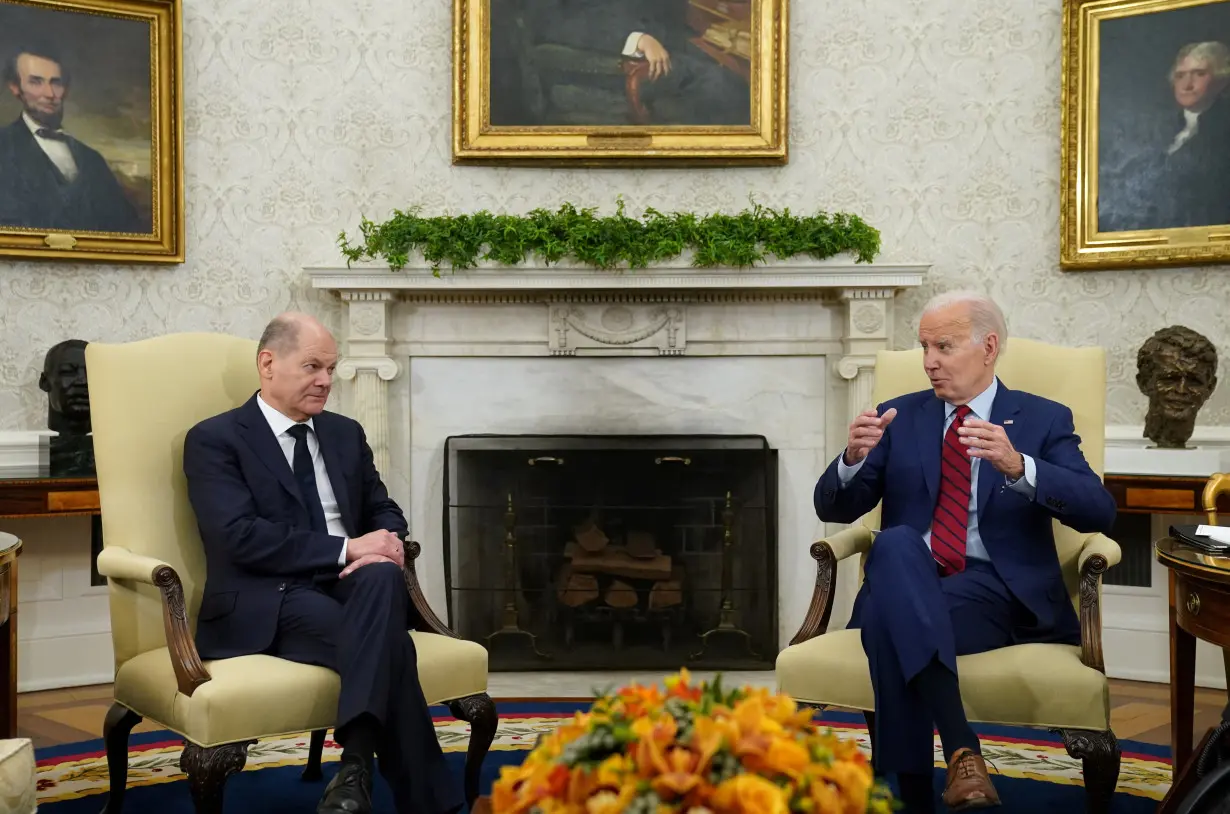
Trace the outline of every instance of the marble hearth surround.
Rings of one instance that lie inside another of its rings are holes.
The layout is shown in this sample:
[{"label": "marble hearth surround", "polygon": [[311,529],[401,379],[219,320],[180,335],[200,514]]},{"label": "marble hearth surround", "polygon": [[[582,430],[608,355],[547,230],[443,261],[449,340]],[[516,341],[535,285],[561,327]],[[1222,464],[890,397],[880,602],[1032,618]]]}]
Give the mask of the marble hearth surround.
[{"label": "marble hearth surround", "polygon": [[[346,410],[362,423],[392,496],[406,509],[412,534],[425,546],[418,565],[427,598],[443,619],[446,612],[442,527],[443,443],[449,435],[472,433],[761,433],[779,450],[778,587],[780,645],[785,646],[805,615],[816,573],[807,546],[826,531],[811,508],[811,488],[854,414],[869,406],[875,351],[890,346],[895,295],[921,284],[929,264],[857,264],[845,257],[826,261],[788,260],[749,270],[691,268],[686,262],[644,270],[608,272],[576,267],[532,265],[432,273],[425,265],[391,273],[386,267],[306,269],[314,288],[335,292],[348,307],[339,373]],[[833,622],[844,623],[853,594],[853,575],[842,572]]]}]

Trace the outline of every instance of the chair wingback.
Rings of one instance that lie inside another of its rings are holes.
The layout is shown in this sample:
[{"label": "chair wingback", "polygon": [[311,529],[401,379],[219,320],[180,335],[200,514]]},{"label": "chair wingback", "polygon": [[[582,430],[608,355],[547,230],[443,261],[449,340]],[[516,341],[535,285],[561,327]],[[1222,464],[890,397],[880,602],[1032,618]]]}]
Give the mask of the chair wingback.
[{"label": "chair wingback", "polygon": [[[85,347],[104,546],[115,545],[171,564],[183,582],[189,618],[195,623],[205,571],[204,553],[182,469],[184,437],[189,429],[201,420],[240,405],[260,387],[255,361],[257,341],[219,334],[186,332],[123,344],[90,343]],[[133,656],[166,645],[160,595],[156,587],[109,581],[112,639],[117,668]]]},{"label": "chair wingback", "polygon": [[[1101,477],[1104,471],[1106,379],[1105,350],[1100,347],[1065,347],[1022,338],[1013,338],[1008,341],[997,363],[997,374],[1004,385],[1064,404],[1072,410],[1076,432],[1080,438],[1082,451],[1092,469]],[[876,359],[872,406],[897,396],[930,388],[930,384],[924,372],[921,348],[901,351],[879,351]],[[1054,526],[1057,550],[1069,593],[1075,606],[1079,607],[1079,576],[1077,559],[1083,535],[1056,522]],[[879,507],[862,521],[871,528],[879,527]]]}]

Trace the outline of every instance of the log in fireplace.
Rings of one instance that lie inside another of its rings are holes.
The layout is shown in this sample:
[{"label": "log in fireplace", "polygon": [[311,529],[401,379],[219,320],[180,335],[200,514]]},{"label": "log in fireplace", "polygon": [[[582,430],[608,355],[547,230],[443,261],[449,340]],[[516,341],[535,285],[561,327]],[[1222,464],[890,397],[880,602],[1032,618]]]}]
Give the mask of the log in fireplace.
[{"label": "log in fireplace", "polygon": [[771,669],[777,652],[777,454],[762,436],[466,435],[446,438],[443,485],[446,583],[449,617],[458,635],[488,646],[492,671],[540,669]]}]

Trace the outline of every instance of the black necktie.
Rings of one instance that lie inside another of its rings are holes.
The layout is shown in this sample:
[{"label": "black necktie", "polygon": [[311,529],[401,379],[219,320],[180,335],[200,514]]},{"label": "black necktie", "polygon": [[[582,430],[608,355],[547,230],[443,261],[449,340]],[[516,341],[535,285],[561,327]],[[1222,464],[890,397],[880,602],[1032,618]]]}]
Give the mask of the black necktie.
[{"label": "black necktie", "polygon": [[313,530],[322,533],[327,533],[327,527],[316,481],[314,467],[306,439],[309,428],[306,424],[297,424],[287,429],[287,433],[295,438],[293,457],[293,471],[309,514]]},{"label": "black necktie", "polygon": [[47,128],[40,128],[35,132],[38,137],[67,142],[68,138],[67,134],[59,130],[54,130]]}]

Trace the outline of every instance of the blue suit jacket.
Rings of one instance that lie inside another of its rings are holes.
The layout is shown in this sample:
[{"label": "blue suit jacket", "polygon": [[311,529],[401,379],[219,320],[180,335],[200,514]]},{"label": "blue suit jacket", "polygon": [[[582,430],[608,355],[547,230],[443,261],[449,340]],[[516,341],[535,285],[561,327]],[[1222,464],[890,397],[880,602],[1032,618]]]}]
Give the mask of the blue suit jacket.
[{"label": "blue suit jacket", "polygon": [[[242,406],[199,423],[186,434],[183,466],[205,551],[207,571],[195,640],[203,658],[223,658],[262,652],[274,641],[282,594],[288,581],[327,583],[338,578],[342,538],[314,531],[292,470],[254,396]],[[384,528],[404,538],[408,528],[403,514],[382,484],[361,426],[352,419],[324,411],[312,421],[346,531],[351,538]]]},{"label": "blue suit jacket", "polygon": [[[1019,632],[1019,641],[1079,640],[1079,622],[1068,598],[1054,544],[1052,518],[1080,532],[1109,532],[1117,513],[1114,500],[1082,455],[1069,408],[1026,392],[1010,390],[1001,382],[991,409],[990,422],[1002,426],[1016,450],[1033,458],[1036,465],[1036,492],[1033,500],[1005,486],[1005,477],[985,462],[979,467],[977,493],[979,532],[994,566],[1010,590],[1036,616],[1036,626]],[[878,406],[879,413],[895,407],[899,413],[846,488],[840,488],[836,457],[814,487],[814,505],[820,519],[827,522],[852,523],[883,501],[881,527],[907,526],[924,534],[930,527],[938,496],[944,404],[930,389],[895,398]]]}]

